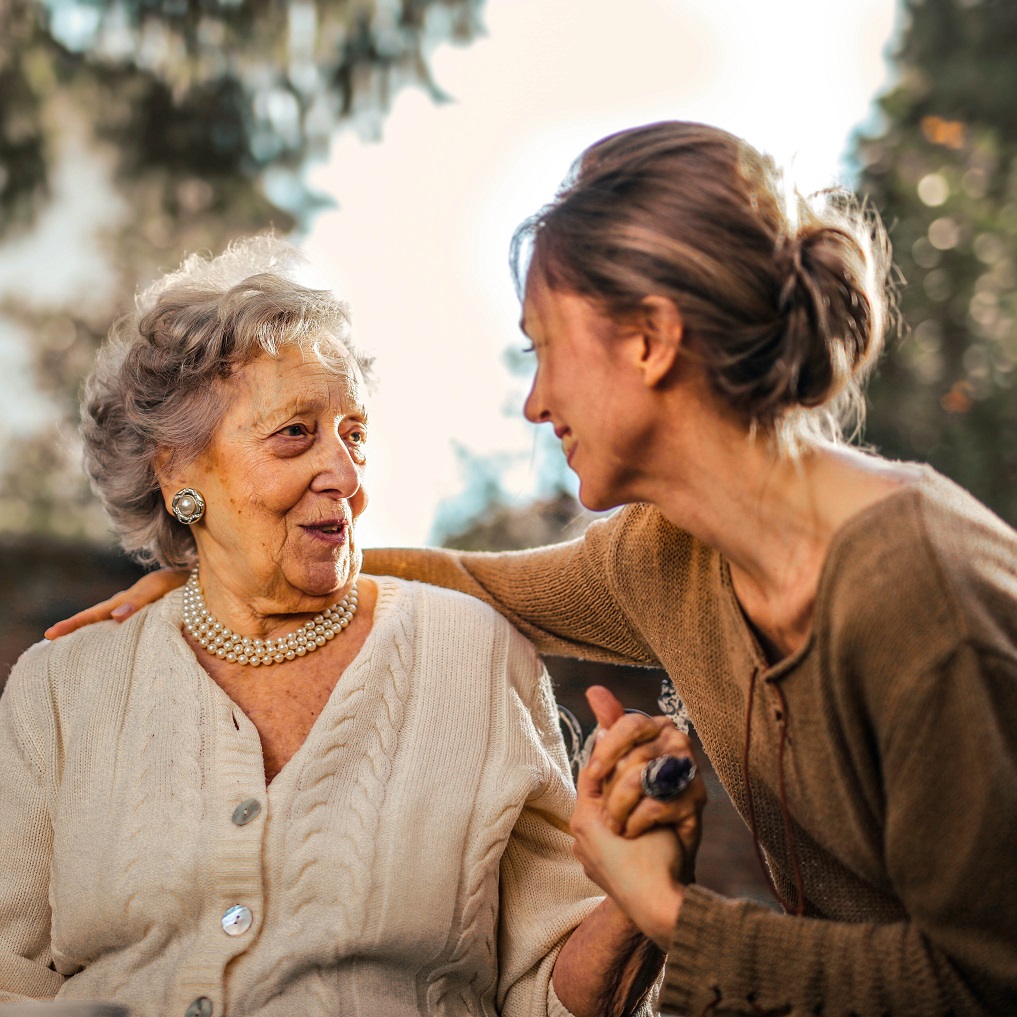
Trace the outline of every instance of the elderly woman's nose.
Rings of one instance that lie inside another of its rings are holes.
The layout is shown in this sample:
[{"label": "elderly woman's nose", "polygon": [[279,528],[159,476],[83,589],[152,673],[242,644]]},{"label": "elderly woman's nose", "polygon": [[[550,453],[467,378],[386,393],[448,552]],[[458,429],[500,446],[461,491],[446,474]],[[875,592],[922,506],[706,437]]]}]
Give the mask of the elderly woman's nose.
[{"label": "elderly woman's nose", "polygon": [[352,497],[360,488],[362,482],[361,467],[353,458],[346,444],[341,439],[329,443],[323,448],[316,464],[316,470],[311,485],[313,489],[320,491],[334,490],[344,497]]}]

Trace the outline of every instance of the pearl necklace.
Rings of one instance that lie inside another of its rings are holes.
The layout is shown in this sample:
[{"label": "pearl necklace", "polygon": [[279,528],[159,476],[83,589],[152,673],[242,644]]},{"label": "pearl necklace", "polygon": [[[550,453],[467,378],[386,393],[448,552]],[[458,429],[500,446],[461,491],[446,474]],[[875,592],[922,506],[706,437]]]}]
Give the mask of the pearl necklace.
[{"label": "pearl necklace", "polygon": [[345,630],[358,610],[358,592],[356,583],[343,600],[318,615],[290,634],[274,639],[263,640],[239,635],[217,620],[207,611],[198,580],[198,569],[195,568],[184,587],[183,624],[188,633],[208,652],[228,662],[254,666],[277,664],[301,657],[323,646]]}]

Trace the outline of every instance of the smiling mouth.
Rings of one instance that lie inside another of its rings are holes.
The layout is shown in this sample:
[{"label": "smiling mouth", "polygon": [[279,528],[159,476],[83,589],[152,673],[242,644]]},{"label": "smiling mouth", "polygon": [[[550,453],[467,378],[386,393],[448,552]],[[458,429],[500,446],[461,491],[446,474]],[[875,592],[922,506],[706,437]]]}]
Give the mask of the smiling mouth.
[{"label": "smiling mouth", "polygon": [[344,535],[347,529],[347,524],[344,522],[337,522],[331,521],[318,524],[306,524],[302,527],[304,530],[314,534],[330,537],[335,537]]}]

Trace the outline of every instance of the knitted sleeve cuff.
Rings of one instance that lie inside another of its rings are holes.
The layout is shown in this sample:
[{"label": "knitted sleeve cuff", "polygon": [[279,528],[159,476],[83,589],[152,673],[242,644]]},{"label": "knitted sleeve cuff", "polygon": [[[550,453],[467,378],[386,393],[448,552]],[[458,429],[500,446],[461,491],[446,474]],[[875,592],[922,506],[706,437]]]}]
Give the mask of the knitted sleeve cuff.
[{"label": "knitted sleeve cuff", "polygon": [[692,884],[686,890],[678,921],[672,934],[666,965],[664,982],[660,997],[661,1015],[697,1012],[693,1008],[696,1002],[702,999],[704,986],[712,996],[719,992],[717,975],[710,972],[710,959],[723,955],[723,924],[716,920],[718,904],[725,903],[716,894]]},{"label": "knitted sleeve cuff", "polygon": [[[44,999],[53,999],[65,980],[61,975],[40,963],[3,951],[0,955],[0,1003],[17,1002],[38,1002]],[[12,987],[5,990],[4,986]]]}]

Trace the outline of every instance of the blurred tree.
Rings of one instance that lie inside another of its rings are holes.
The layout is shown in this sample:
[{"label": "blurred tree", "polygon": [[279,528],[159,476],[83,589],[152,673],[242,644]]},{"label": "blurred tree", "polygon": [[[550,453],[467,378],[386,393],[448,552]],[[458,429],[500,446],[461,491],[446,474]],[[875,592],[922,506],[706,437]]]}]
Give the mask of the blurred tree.
[{"label": "blurred tree", "polygon": [[541,498],[529,505],[520,506],[501,501],[490,501],[459,530],[441,534],[441,546],[468,551],[500,551],[536,547],[560,542],[580,536],[595,516],[583,507],[573,495],[565,491],[560,491],[550,497]]},{"label": "blurred tree", "polygon": [[882,135],[858,137],[856,149],[862,167],[858,190],[869,195],[890,228],[896,261],[906,281],[900,292],[900,307],[908,328],[888,352],[873,383],[866,436],[881,452],[896,457],[926,460],[967,488],[1011,523],[1017,525],[1017,215],[1017,5],[1011,0],[904,0],[905,23],[897,56],[899,84],[879,101],[886,125]]},{"label": "blurred tree", "polygon": [[[191,250],[219,250],[236,235],[272,228],[284,233],[303,224],[322,200],[303,185],[302,169],[310,158],[324,155],[338,123],[349,123],[368,136],[376,136],[393,93],[407,84],[424,87],[436,101],[443,98],[428,69],[427,54],[439,41],[470,41],[479,31],[480,0],[53,0],[0,0],[0,255],[41,228],[48,214],[68,215],[60,194],[71,189],[76,205],[90,202],[96,249],[75,251],[76,258],[102,260],[105,284],[39,297],[32,287],[0,284],[0,325],[30,345],[36,383],[55,405],[53,427],[7,451],[0,469],[0,529],[103,538],[107,528],[80,475],[75,434],[78,388],[95,348],[117,312],[125,309],[138,286]],[[85,177],[106,181],[105,193],[88,192]]]}]

